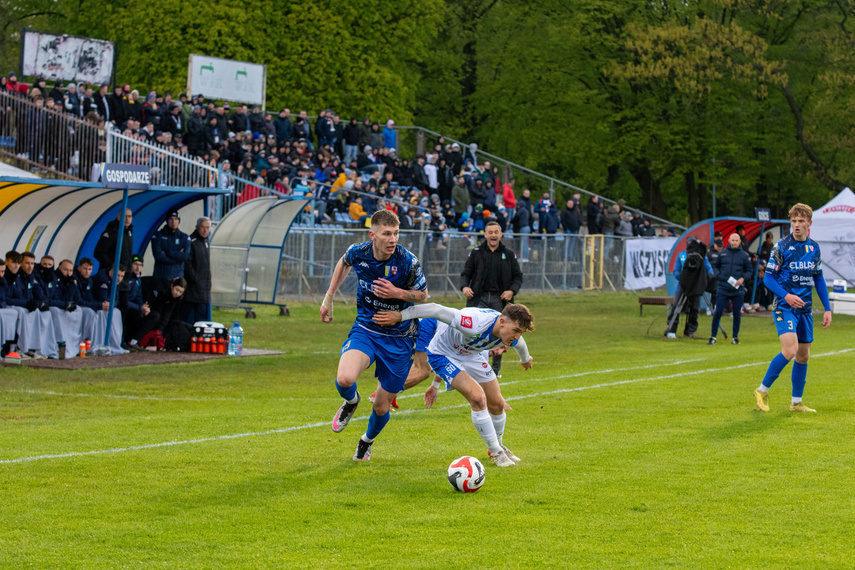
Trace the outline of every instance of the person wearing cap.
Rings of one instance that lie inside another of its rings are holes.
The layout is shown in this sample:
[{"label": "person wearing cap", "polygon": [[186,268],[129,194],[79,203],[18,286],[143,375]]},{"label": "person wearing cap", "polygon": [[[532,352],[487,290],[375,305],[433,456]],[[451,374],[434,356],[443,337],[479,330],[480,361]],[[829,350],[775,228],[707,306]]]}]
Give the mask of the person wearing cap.
[{"label": "person wearing cap", "polygon": [[[97,243],[94,252],[94,256],[99,264],[99,271],[104,268],[109,267],[113,267],[118,237],[120,220],[122,217],[120,210],[117,214],[116,219],[109,222]],[[133,227],[132,223],[133,217],[131,209],[126,209],[124,219],[124,234],[122,242],[122,250],[120,254],[120,264],[129,267],[133,253]]]},{"label": "person wearing cap", "polygon": [[166,281],[179,277],[184,277],[185,263],[190,254],[190,237],[179,229],[180,219],[178,211],[171,211],[168,215],[164,226],[153,235],[151,242],[152,251],[155,261],[153,277]]},{"label": "person wearing cap", "polygon": [[632,216],[631,212],[625,211],[622,215],[621,219],[617,226],[615,230],[615,235],[626,238],[629,238],[633,236]]}]

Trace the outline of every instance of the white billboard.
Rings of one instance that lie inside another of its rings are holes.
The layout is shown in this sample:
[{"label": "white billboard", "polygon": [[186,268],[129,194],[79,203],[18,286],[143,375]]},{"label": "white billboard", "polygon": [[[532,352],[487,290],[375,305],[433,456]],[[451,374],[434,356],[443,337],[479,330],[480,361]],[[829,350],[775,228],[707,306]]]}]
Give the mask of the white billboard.
[{"label": "white billboard", "polygon": [[257,64],[223,59],[201,55],[191,54],[189,57],[187,95],[202,94],[207,99],[246,103],[256,105],[265,106],[266,84],[266,66]]},{"label": "white billboard", "polygon": [[624,289],[633,290],[648,288],[654,289],[666,285],[666,277],[670,252],[677,240],[674,236],[669,238],[644,238],[625,240],[626,258]]},{"label": "white billboard", "polygon": [[22,32],[22,44],[21,55],[23,76],[32,77],[42,76],[49,80],[58,80],[80,82],[96,85],[112,83],[116,53],[114,42],[73,36],[52,34],[28,30]]}]

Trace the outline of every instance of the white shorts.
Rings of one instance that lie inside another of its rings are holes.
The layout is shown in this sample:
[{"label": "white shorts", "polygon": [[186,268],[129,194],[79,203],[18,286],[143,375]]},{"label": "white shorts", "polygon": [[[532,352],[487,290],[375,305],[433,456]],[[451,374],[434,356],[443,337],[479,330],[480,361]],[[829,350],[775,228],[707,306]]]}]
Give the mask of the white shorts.
[{"label": "white shorts", "polygon": [[451,357],[439,354],[435,354],[428,351],[428,361],[432,370],[446,382],[446,388],[450,389],[452,380],[463,370],[478,383],[485,383],[496,380],[496,376],[483,353],[462,357]]}]

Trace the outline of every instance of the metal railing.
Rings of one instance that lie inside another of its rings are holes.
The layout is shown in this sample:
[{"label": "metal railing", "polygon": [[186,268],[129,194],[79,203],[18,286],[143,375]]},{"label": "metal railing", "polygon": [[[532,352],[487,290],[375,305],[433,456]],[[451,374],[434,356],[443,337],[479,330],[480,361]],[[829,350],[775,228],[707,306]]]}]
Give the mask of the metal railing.
[{"label": "metal railing", "polygon": [[[460,145],[461,153],[466,157],[472,158],[473,162],[481,163],[488,158],[494,165],[504,166],[506,172],[513,170],[524,173],[530,177],[540,180],[545,183],[548,191],[554,202],[556,187],[561,187],[590,196],[596,196],[610,204],[616,204],[616,201],[602,196],[596,193],[530,169],[506,159],[482,150],[474,143],[465,143],[420,126],[395,126],[398,131],[399,156],[413,156],[417,154],[424,154],[426,150],[433,149],[433,144],[428,148],[428,136],[433,142],[441,138],[448,144],[456,143]],[[644,216],[663,225],[670,226],[685,230],[686,226],[652,215],[641,210],[624,206],[629,211],[638,212]],[[533,196],[539,195],[533,191]]]},{"label": "metal railing", "polygon": [[0,154],[16,167],[30,171],[42,177],[89,181],[92,175],[93,165],[104,161],[106,146],[104,124],[96,117],[83,120],[68,113],[44,106],[45,100],[36,103],[24,95],[3,91],[0,95]]},{"label": "metal railing", "polygon": [[[558,294],[563,291],[590,289],[623,290],[626,264],[624,241],[628,238],[617,236],[590,236],[567,234],[541,234],[519,235],[506,234],[502,242],[516,253],[524,277],[521,294]],[[277,303],[282,304],[293,301],[320,302],[326,292],[332,270],[348,246],[368,239],[367,230],[328,226],[304,227],[292,226],[285,244],[279,276]],[[484,238],[480,235],[447,231],[440,233],[420,230],[401,232],[399,243],[417,255],[425,273],[430,294],[438,296],[461,296],[458,284],[470,251]],[[352,272],[340,289],[342,297],[348,302],[355,296],[357,284]]]},{"label": "metal railing", "polygon": [[150,166],[152,183],[156,185],[205,188],[217,188],[229,190],[229,194],[209,197],[209,214],[214,222],[219,221],[223,215],[240,203],[258,197],[274,195],[284,197],[288,195],[266,185],[243,178],[225,170],[214,160],[206,164],[202,158],[189,155],[185,147],[177,148],[156,143],[149,143],[113,130],[107,130],[105,161],[133,164],[145,164]]}]

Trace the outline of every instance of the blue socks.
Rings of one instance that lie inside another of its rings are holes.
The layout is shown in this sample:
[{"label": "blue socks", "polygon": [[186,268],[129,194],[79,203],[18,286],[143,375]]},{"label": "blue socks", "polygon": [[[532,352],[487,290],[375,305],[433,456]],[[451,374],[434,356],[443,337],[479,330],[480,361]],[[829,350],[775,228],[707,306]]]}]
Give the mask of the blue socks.
[{"label": "blue socks", "polygon": [[[767,388],[771,387],[774,382],[789,362],[789,360],[781,353],[780,353],[774,357],[770,364],[766,374],[761,384]],[[795,369],[793,373],[795,379]]]},{"label": "blue socks", "polygon": [[356,399],[357,395],[357,384],[355,383],[349,387],[345,388],[339,385],[336,378],[335,384],[338,391],[342,398],[351,403]]},{"label": "blue socks", "polygon": [[805,362],[804,364],[794,361],[793,366],[791,380],[792,378],[792,397],[795,398],[801,399],[806,383],[806,374],[808,365]]},{"label": "blue socks", "polygon": [[372,441],[376,438],[388,422],[390,418],[390,412],[387,411],[383,416],[379,416],[373,409],[368,422],[368,427],[365,435],[365,439]]}]

